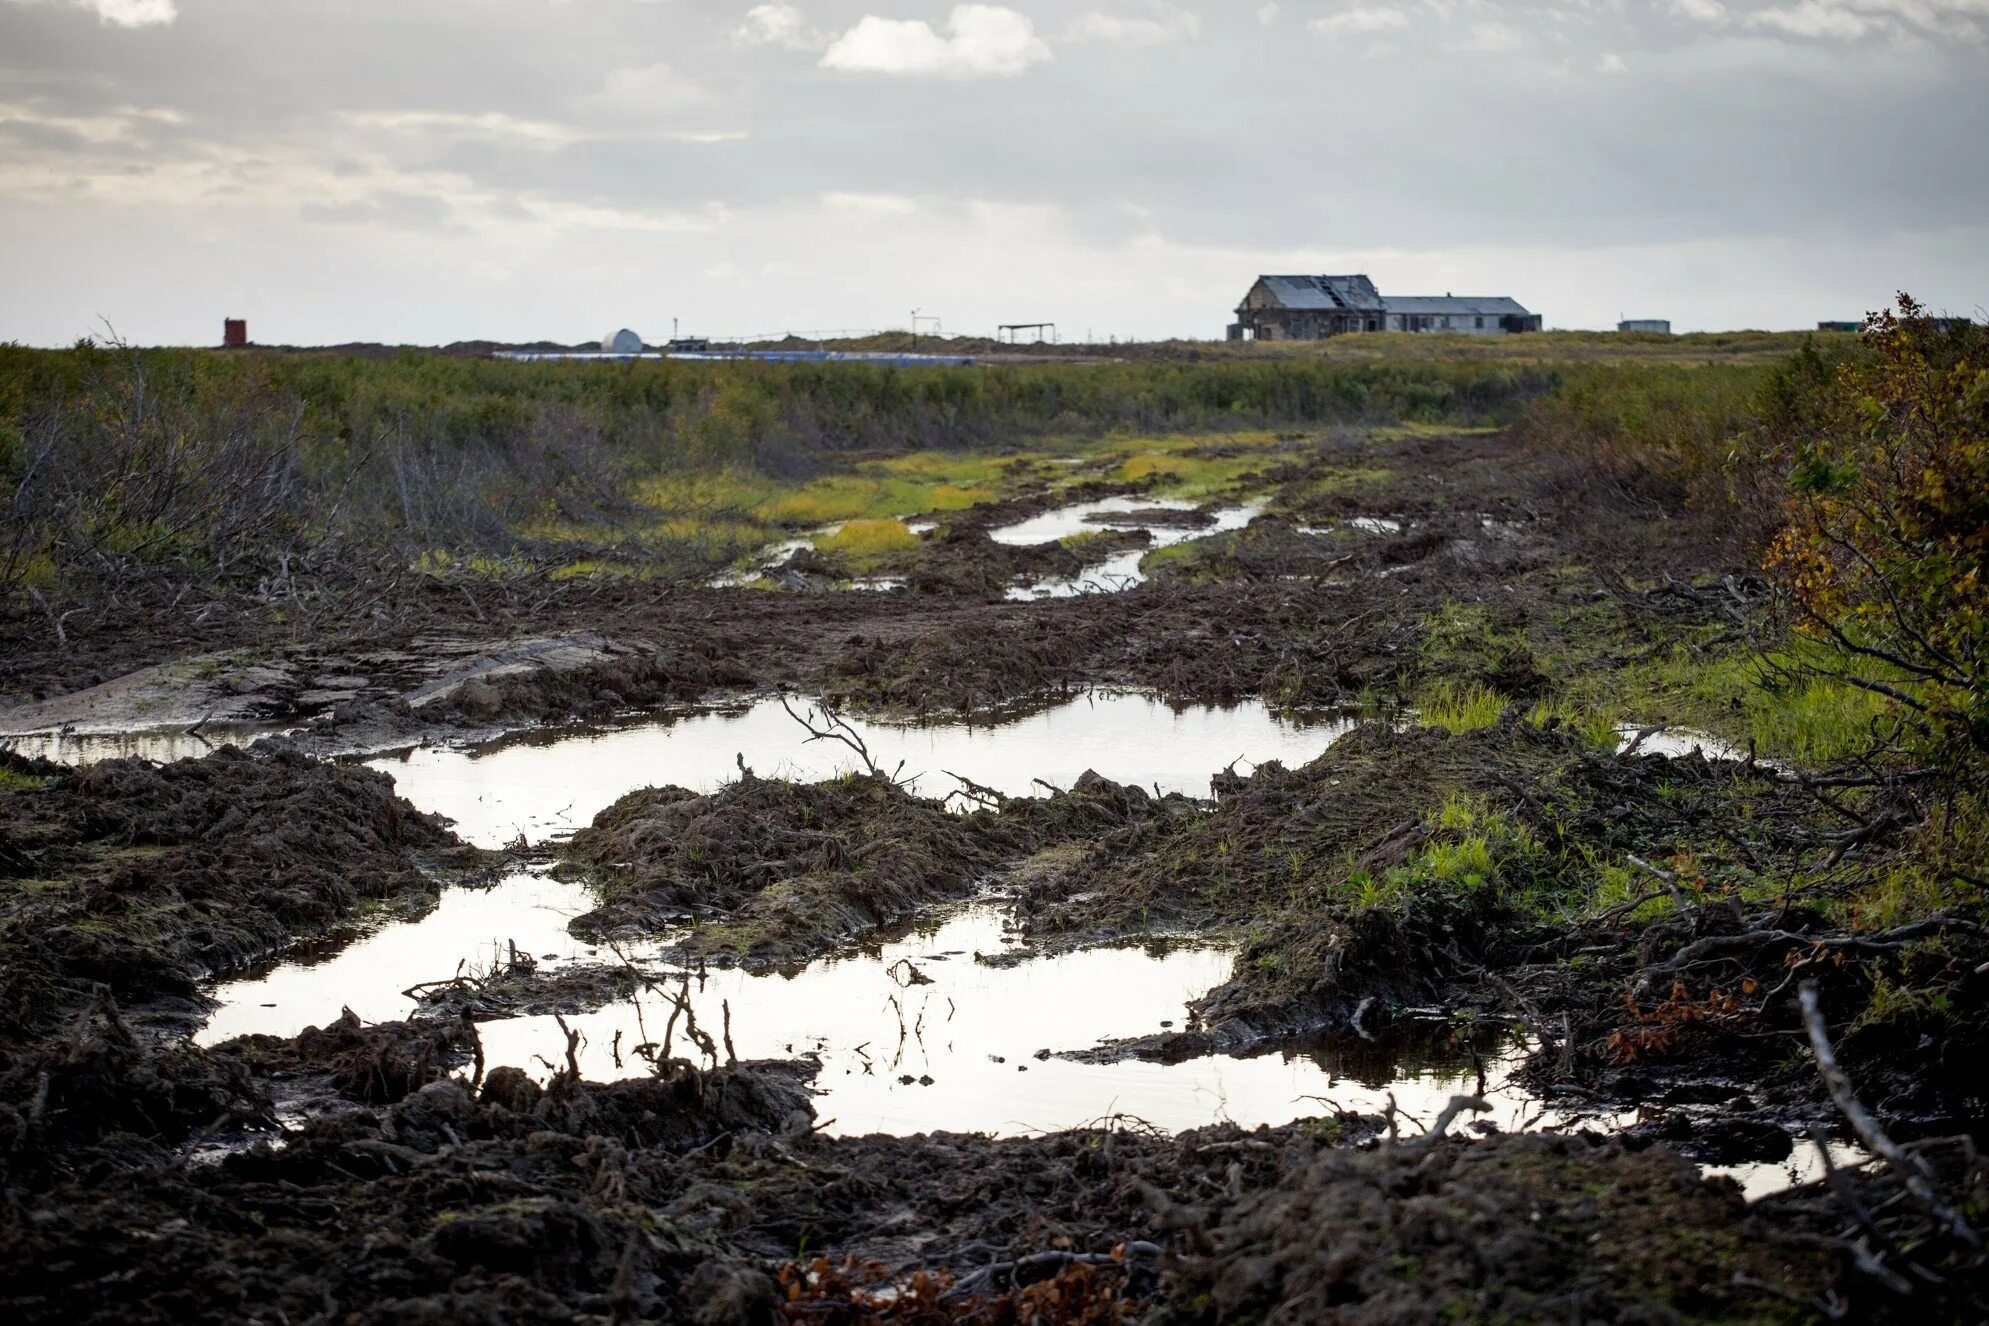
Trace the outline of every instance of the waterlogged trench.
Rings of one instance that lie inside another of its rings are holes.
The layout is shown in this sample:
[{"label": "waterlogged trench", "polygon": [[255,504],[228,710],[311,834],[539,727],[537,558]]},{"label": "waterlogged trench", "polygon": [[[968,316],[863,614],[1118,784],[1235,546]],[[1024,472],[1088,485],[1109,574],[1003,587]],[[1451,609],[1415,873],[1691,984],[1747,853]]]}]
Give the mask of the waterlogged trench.
[{"label": "waterlogged trench", "polygon": [[[1054,543],[1073,536],[1104,531],[1146,531],[1148,545],[1114,554],[1074,577],[1050,577],[1010,587],[1004,594],[1010,601],[1028,601],[1124,591],[1146,580],[1142,560],[1152,551],[1246,528],[1264,509],[1259,502],[1214,509],[1204,525],[1153,518],[1158,513],[1199,511],[1205,504],[1183,499],[1132,495],[1112,497],[1067,505],[987,531],[996,543],[1019,547]],[[741,587],[762,578],[795,551],[812,548],[845,527],[839,521],[766,546],[741,566],[718,575],[708,582],[714,588]],[[900,577],[863,577],[841,583],[842,589],[889,590],[902,586]],[[909,531],[923,536],[936,528],[935,520],[907,520]],[[1355,527],[1399,524],[1355,520]]]},{"label": "waterlogged trench", "polygon": [[[217,1008],[196,1039],[213,1045],[247,1033],[291,1035],[352,1010],[369,1021],[401,1019],[419,1010],[409,988],[491,966],[514,951],[549,973],[632,962],[650,984],[595,1011],[568,1015],[585,1075],[602,1080],[647,1074],[680,989],[710,1035],[727,1028],[741,1058],[818,1057],[818,1113],[831,1133],[1044,1132],[1123,1115],[1175,1131],[1219,1120],[1274,1124],[1336,1108],[1378,1112],[1390,1098],[1413,1118],[1429,1118],[1455,1093],[1485,1089],[1500,1129],[1548,1126],[1567,1120],[1508,1082],[1526,1047],[1486,1040],[1462,1049],[1441,1028],[1412,1033],[1406,1045],[1325,1044],[1246,1057],[1212,1056],[1174,1064],[1072,1057],[1102,1044],[1185,1026],[1189,1003],[1230,976],[1231,953],[1205,944],[1107,947],[1052,955],[1019,954],[999,898],[966,905],[846,953],[784,971],[682,970],[662,956],[672,936],[614,953],[571,936],[567,924],[595,904],[587,885],[524,869],[487,888],[451,887],[426,918],[387,925],[332,954],[299,958],[212,990]],[[816,781],[863,767],[848,745],[814,740],[777,699],[760,698],[725,707],[672,713],[616,729],[545,733],[480,748],[426,747],[373,761],[418,808],[450,817],[464,839],[488,847],[565,836],[629,790],[671,783],[709,792],[736,777],[741,760],[761,775]],[[1303,765],[1348,729],[1343,721],[1275,715],[1261,704],[1177,708],[1140,694],[1097,691],[1002,723],[906,725],[852,719],[850,733],[922,795],[945,796],[964,777],[1014,796],[1041,795],[1090,771],[1157,791],[1207,796],[1213,772],[1274,760]],[[481,1023],[487,1059],[548,1077],[565,1056],[565,1035],[550,1014]],[[129,754],[166,757],[200,753],[129,733],[73,738],[52,754],[77,763]],[[1754,1196],[1818,1176],[1821,1165],[1807,1147],[1784,1163],[1723,1168]],[[1697,747],[1731,755],[1697,733],[1647,735],[1641,748],[1684,757]],[[672,1052],[691,1053],[680,1028]]]},{"label": "waterlogged trench", "polygon": [[[1349,1066],[1333,1051],[1202,1058],[1179,1064],[1077,1062],[1057,1055],[1181,1024],[1188,1001],[1228,975],[1229,954],[1213,948],[1106,948],[993,966],[976,960],[1011,948],[998,907],[979,904],[856,955],[816,961],[793,973],[756,973],[730,968],[683,974],[682,987],[701,1026],[716,1038],[727,1028],[741,1058],[820,1057],[817,1110],[828,1131],[845,1134],[974,1131],[1006,1135],[1050,1131],[1122,1114],[1173,1130],[1229,1119],[1245,1125],[1280,1123],[1330,1108],[1380,1109],[1391,1091],[1402,1108],[1425,1118],[1458,1091],[1475,1089],[1471,1067],[1456,1056],[1369,1057]],[[398,991],[451,972],[457,957],[486,964],[513,942],[550,970],[613,958],[565,933],[566,920],[588,904],[583,887],[520,874],[484,894],[456,890],[424,921],[383,931],[316,965],[289,964],[263,977],[218,988],[222,1006],[199,1038],[209,1044],[254,1031],[285,1035],[336,1017],[345,1005],[371,1020],[405,1017],[415,1005]],[[585,1038],[578,1058],[584,1074],[599,1081],[645,1074],[669,1023],[680,977],[625,948],[663,987],[565,1021]],[[563,1060],[565,1039],[554,1016],[484,1022],[479,1028],[490,1063],[519,1064],[543,1079]],[[1508,1129],[1539,1121],[1539,1107],[1520,1092],[1495,1091],[1496,1121]],[[679,1021],[673,1052],[696,1057]],[[1511,1064],[1495,1057],[1487,1066],[1495,1085]]]},{"label": "waterlogged trench", "polygon": [[[1329,1057],[1206,1058],[1183,1064],[1083,1063],[1055,1056],[1184,1024],[1189,1002],[1229,976],[1230,953],[1207,946],[1101,948],[996,965],[975,960],[1013,950],[999,904],[970,906],[865,950],[778,974],[717,968],[692,977],[687,993],[702,1025],[715,1031],[729,1022],[741,1057],[821,1056],[819,1112],[839,1131],[1043,1131],[1125,1113],[1171,1129],[1216,1121],[1281,1122],[1320,1110],[1323,1097],[1350,1108],[1381,1104],[1387,1089],[1436,1109],[1470,1078],[1469,1064],[1423,1065],[1394,1081],[1370,1071],[1368,1087],[1349,1086]],[[615,730],[544,735],[482,749],[426,748],[374,762],[417,807],[451,817],[462,837],[488,847],[567,834],[630,790],[666,783],[709,791],[736,777],[741,760],[761,775],[818,780],[862,767],[849,745],[813,740],[779,699],[760,699],[735,707],[673,715]],[[1307,763],[1347,729],[1344,722],[1277,717],[1262,705],[1174,708],[1145,695],[1096,692],[1003,723],[910,726],[854,720],[850,729],[877,762],[929,797],[957,788],[954,774],[1014,796],[1041,795],[1090,771],[1157,790],[1207,796],[1213,772],[1273,760]],[[672,990],[683,977],[651,949],[611,953],[570,936],[567,922],[594,904],[587,886],[526,871],[488,890],[452,889],[426,919],[391,925],[320,961],[296,961],[214,991],[220,1006],[199,1037],[206,1044],[253,1032],[287,1035],[336,1018],[345,1006],[373,1021],[405,1017],[417,1009],[408,988],[490,965],[514,948],[549,970],[630,960]],[[640,1075],[671,1014],[668,995],[653,991],[566,1020],[585,1037],[581,1066],[593,1078]],[[564,1036],[551,1016],[483,1023],[488,1060],[547,1072],[564,1057]],[[1505,1101],[1515,1126],[1532,1103],[1516,1095]]]},{"label": "waterlogged trench", "polygon": [[[813,741],[791,712],[812,715],[808,702],[761,698],[737,706],[689,712],[609,731],[541,735],[480,749],[426,747],[369,763],[393,777],[401,794],[420,808],[452,818],[458,835],[481,846],[499,847],[523,837],[534,842],[581,828],[620,796],[643,787],[673,785],[708,793],[737,777],[741,760],[759,776],[815,782],[864,767],[855,750],[837,741]],[[1046,794],[1045,783],[1067,788],[1086,771],[1152,791],[1207,797],[1212,775],[1234,763],[1243,771],[1273,759],[1294,767],[1315,758],[1348,727],[1339,720],[1302,721],[1274,715],[1259,701],[1228,708],[1174,707],[1144,695],[1096,691],[1009,721],[910,725],[851,719],[850,728],[877,763],[922,796],[943,797],[960,786],[953,773],[1015,797]]]}]

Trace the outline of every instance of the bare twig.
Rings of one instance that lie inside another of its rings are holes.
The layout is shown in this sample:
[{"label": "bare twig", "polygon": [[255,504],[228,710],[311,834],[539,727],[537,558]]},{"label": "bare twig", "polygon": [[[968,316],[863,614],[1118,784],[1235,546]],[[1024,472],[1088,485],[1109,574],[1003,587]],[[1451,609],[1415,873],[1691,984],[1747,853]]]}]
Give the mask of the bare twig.
[{"label": "bare twig", "polygon": [[1837,1108],[1866,1149],[1886,1162],[1914,1198],[1948,1233],[1973,1251],[1981,1250],[1980,1238],[1960,1214],[1937,1193],[1921,1160],[1895,1144],[1857,1098],[1849,1078],[1837,1060],[1820,1007],[1819,988],[1814,981],[1804,981],[1799,988],[1799,1000],[1819,1072]]},{"label": "bare twig", "polygon": [[1413,1153],[1425,1152],[1435,1146],[1458,1115],[1467,1111],[1475,1113],[1487,1112],[1491,1108],[1482,1097],[1453,1095],[1424,1134],[1401,1145],[1404,1150]]}]

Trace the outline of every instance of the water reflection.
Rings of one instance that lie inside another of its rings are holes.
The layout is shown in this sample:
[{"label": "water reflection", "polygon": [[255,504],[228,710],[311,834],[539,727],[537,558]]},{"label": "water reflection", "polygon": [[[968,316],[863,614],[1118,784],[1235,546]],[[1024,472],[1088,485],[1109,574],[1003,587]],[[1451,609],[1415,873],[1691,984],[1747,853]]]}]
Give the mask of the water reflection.
[{"label": "water reflection", "polygon": [[[566,1020],[585,1037],[578,1060],[589,1079],[610,1080],[649,1073],[680,991],[703,1029],[721,1046],[726,1027],[741,1058],[819,1057],[817,1110],[833,1134],[977,1131],[1006,1135],[1046,1132],[1121,1115],[1173,1131],[1225,1120],[1252,1127],[1346,1110],[1374,1114],[1394,1106],[1404,1132],[1421,1131],[1453,1094],[1483,1094],[1493,1110],[1477,1119],[1507,1132],[1584,1125],[1613,1131],[1637,1122],[1634,1112],[1569,1114],[1529,1094],[1515,1079],[1529,1046],[1493,1027],[1410,1021],[1373,1040],[1334,1038],[1237,1057],[1209,1056],[1172,1063],[1091,1063],[1057,1056],[1187,1025],[1189,1003],[1230,974],[1230,953],[1207,946],[1096,949],[991,966],[974,959],[1016,951],[1002,912],[988,903],[785,973],[685,972],[662,961],[655,945],[610,952],[570,936],[566,924],[594,901],[584,885],[521,872],[486,890],[453,889],[427,918],[389,926],[329,956],[295,960],[213,990],[220,1006],[196,1039],[210,1046],[250,1032],[289,1036],[337,1018],[347,1006],[371,1022],[405,1018],[418,1010],[409,987],[488,967],[514,946],[549,971],[629,960],[654,984],[636,996]],[[564,1058],[565,1038],[548,1015],[491,1021],[480,1025],[489,1063],[518,1065],[543,1081]],[[1732,1176],[1751,1200],[1821,1177],[1814,1148],[1801,1143],[1785,1162],[1706,1167],[1705,1173]],[[678,1022],[671,1053],[700,1057]],[[1840,1166],[1864,1159],[1854,1147],[1832,1144]]]},{"label": "water reflection", "polygon": [[1141,563],[1150,551],[1246,528],[1263,510],[1259,503],[1218,510],[1209,525],[1180,526],[1139,519],[1139,513],[1149,511],[1185,511],[1197,509],[1197,503],[1176,499],[1113,497],[1053,510],[1017,523],[990,530],[990,537],[1004,544],[1027,545],[1054,541],[1077,533],[1101,530],[1144,530],[1151,536],[1149,546],[1119,553],[1071,578],[1051,577],[1009,589],[1004,596],[1013,602],[1125,591],[1147,579]]},{"label": "water reflection", "polygon": [[[775,699],[762,699],[734,708],[670,716],[617,731],[553,734],[477,750],[429,747],[370,763],[394,777],[400,794],[420,808],[451,817],[460,836],[481,846],[499,846],[523,836],[534,841],[584,826],[604,807],[633,789],[671,784],[709,792],[736,777],[740,758],[760,776],[820,780],[862,767],[856,752],[836,742],[813,741]],[[940,797],[958,787],[949,771],[1015,796],[1044,794],[1039,779],[1066,788],[1086,771],[1153,790],[1207,796],[1210,776],[1235,762],[1281,761],[1295,767],[1316,757],[1351,725],[1341,721],[1304,721],[1273,714],[1263,703],[1176,709],[1146,695],[1091,691],[1057,706],[1001,723],[909,725],[851,720],[880,766],[894,770],[902,760],[914,791]]]},{"label": "water reflection", "polygon": [[[740,1058],[820,1057],[818,1112],[836,1133],[962,1131],[1014,1134],[1056,1130],[1119,1114],[1175,1130],[1225,1119],[1247,1125],[1277,1123],[1338,1108],[1380,1110],[1390,1095],[1409,1116],[1426,1121],[1453,1093],[1477,1089],[1477,1066],[1442,1030],[1397,1045],[1335,1044],[1244,1058],[1208,1057],[1175,1064],[1079,1062],[1055,1056],[1186,1024],[1188,1003],[1230,975],[1230,954],[1210,947],[1095,949],[996,966],[974,960],[1014,950],[1001,910],[981,904],[932,926],[780,975],[725,969],[693,976],[656,962],[654,951],[627,953],[658,987],[595,1012],[566,1018],[586,1038],[579,1059],[588,1078],[606,1080],[647,1074],[680,990],[701,1027],[717,1041],[727,1025]],[[452,890],[430,917],[382,931],[321,962],[285,964],[264,976],[218,987],[220,1007],[198,1038],[207,1045],[252,1032],[286,1035],[332,1020],[347,1006],[371,1021],[407,1017],[416,1007],[407,988],[483,965],[513,942],[548,968],[615,958],[566,934],[566,921],[590,904],[585,887],[523,873],[488,891]],[[549,1015],[487,1022],[480,1027],[490,1064],[516,1064],[544,1079],[564,1056],[564,1035]],[[1520,1127],[1541,1118],[1532,1100],[1501,1083],[1512,1054],[1487,1047],[1485,1067],[1501,1127]],[[671,1052],[696,1058],[679,1022]]]}]

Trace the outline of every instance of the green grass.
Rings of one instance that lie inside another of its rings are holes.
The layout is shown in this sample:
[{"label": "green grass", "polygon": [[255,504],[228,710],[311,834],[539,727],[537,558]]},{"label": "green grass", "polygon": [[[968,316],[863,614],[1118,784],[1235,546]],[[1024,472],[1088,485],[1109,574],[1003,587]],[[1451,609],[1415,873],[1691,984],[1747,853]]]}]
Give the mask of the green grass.
[{"label": "green grass", "polygon": [[1508,704],[1505,697],[1479,682],[1458,683],[1446,680],[1429,685],[1418,692],[1415,703],[1417,721],[1425,726],[1439,728],[1456,735],[1493,726],[1499,721]]},{"label": "green grass", "polygon": [[823,552],[865,557],[911,549],[918,545],[918,537],[902,521],[894,519],[860,519],[849,521],[837,531],[818,540],[817,547]]},{"label": "green grass", "polygon": [[5,766],[0,766],[0,793],[36,791],[48,784],[47,778],[27,774]]},{"label": "green grass", "polygon": [[1783,671],[1803,663],[1808,647],[1799,644],[1763,655],[1743,649],[1708,650],[1679,643],[1612,676],[1593,676],[1570,693],[1577,707],[1611,713],[1626,724],[1644,724],[1660,720],[1704,731],[1745,747],[1750,741],[1762,755],[1808,765],[1824,765],[1851,757],[1870,747],[1874,731],[1898,715],[1896,702],[1858,687],[1816,676],[1789,678]]}]

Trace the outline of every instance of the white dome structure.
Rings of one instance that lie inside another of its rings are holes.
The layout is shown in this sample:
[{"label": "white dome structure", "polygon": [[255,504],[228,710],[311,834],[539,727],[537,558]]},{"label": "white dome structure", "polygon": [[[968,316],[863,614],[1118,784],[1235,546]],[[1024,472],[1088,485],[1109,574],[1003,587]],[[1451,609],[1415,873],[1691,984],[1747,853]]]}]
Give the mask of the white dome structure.
[{"label": "white dome structure", "polygon": [[603,353],[624,354],[638,354],[644,351],[644,341],[635,331],[625,328],[602,338],[601,349]]}]

